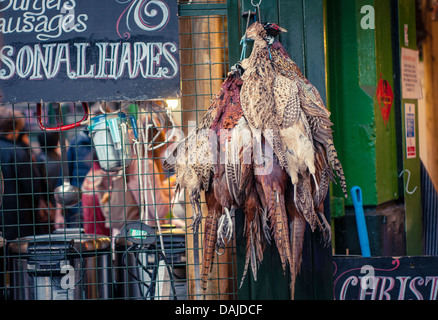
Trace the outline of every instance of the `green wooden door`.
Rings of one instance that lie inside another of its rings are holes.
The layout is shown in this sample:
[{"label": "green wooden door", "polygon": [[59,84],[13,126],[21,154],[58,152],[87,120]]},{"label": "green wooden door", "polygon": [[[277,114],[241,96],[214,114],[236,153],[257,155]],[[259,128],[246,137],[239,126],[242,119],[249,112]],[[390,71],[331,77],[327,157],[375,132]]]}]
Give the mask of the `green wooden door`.
[{"label": "green wooden door", "polygon": [[[395,105],[391,107],[388,119],[383,117],[376,94],[379,80],[384,80],[389,87],[394,88],[393,71],[391,27],[391,0],[336,0],[327,2],[328,20],[327,27],[328,63],[330,67],[328,74],[330,93],[329,98],[332,111],[332,119],[335,124],[334,138],[345,173],[349,187],[358,186],[362,189],[364,206],[375,206],[398,198],[397,149]],[[366,18],[367,7],[373,10],[374,26],[361,27],[362,19]],[[334,196],[341,196],[342,192],[339,187],[334,187]],[[345,204],[352,205],[351,197]]]},{"label": "green wooden door", "polygon": [[[306,76],[316,87],[325,101],[326,97],[326,86],[325,77],[326,71],[324,37],[324,0],[273,0],[269,1],[261,1],[260,8],[262,23],[269,22],[276,23],[289,31],[281,35],[279,39],[291,57],[299,66]],[[311,234],[310,230],[307,230],[303,253],[303,261],[301,271],[297,281],[295,299],[331,299],[333,294],[331,248],[321,248],[319,234]],[[250,271],[238,295],[239,299],[290,299],[289,275],[283,273],[279,257],[275,245],[267,248],[263,261],[258,273],[258,282],[254,281]],[[231,66],[239,61],[241,52],[239,44],[246,26],[246,18],[242,17],[243,12],[256,11],[249,0],[228,0],[228,9],[229,58]],[[237,236],[237,255],[238,281],[242,277],[245,253],[245,243],[242,235],[243,227],[236,230]],[[326,206],[326,214],[330,222],[328,201]],[[236,225],[243,226],[243,221],[237,221]],[[250,49],[246,54],[250,55]]]},{"label": "green wooden door", "polygon": [[[417,100],[402,100],[401,79],[401,47],[416,49],[415,0],[327,0],[327,44],[328,60],[329,104],[332,110],[332,118],[335,125],[334,139],[345,173],[349,187],[358,186],[362,188],[364,206],[371,212],[378,212],[378,207],[395,206],[404,202],[406,235],[406,254],[413,255],[422,254],[422,230],[420,175],[420,162],[418,148],[418,125],[415,125],[413,133],[417,149],[415,157],[408,158],[406,152],[406,131],[405,110],[407,103],[412,105],[413,123],[418,124]],[[386,80],[385,86],[391,87],[394,99],[386,120],[382,111],[383,106],[378,97],[380,80]],[[347,211],[352,211],[352,201],[346,200]],[[334,187],[334,196],[342,195],[339,187]],[[407,27],[407,40],[405,44],[405,27]],[[385,239],[389,242],[396,239]]]},{"label": "green wooden door", "polygon": [[[399,157],[402,161],[402,171],[404,172],[401,193],[403,196],[405,207],[406,245],[407,255],[423,255],[423,246],[421,188],[420,157],[419,152],[418,99],[403,99],[403,89],[401,85],[401,72],[398,68],[397,73],[398,73],[396,86],[398,86],[400,95],[399,104],[400,116],[398,117],[399,125],[401,129],[399,133],[401,142],[400,144]],[[417,50],[416,29],[415,0],[392,0],[394,27],[394,55],[395,65],[399,66],[403,63],[402,54],[402,48]],[[408,155],[407,140],[406,136],[413,136],[416,149],[412,153]],[[407,132],[407,123],[412,120],[413,128],[411,127],[412,132]],[[412,108],[411,112],[406,108]],[[413,119],[405,119],[410,116]]]}]

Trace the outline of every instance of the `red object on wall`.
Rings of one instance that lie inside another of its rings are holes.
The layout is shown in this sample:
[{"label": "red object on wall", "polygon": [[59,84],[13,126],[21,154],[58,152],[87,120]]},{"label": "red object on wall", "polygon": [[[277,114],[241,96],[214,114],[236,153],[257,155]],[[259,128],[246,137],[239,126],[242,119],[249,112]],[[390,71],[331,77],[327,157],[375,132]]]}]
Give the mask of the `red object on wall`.
[{"label": "red object on wall", "polygon": [[381,78],[380,78],[377,89],[377,93],[376,93],[380,109],[384,121],[385,127],[387,124],[389,119],[392,106],[394,100],[394,96],[392,88],[388,82],[388,81]]}]

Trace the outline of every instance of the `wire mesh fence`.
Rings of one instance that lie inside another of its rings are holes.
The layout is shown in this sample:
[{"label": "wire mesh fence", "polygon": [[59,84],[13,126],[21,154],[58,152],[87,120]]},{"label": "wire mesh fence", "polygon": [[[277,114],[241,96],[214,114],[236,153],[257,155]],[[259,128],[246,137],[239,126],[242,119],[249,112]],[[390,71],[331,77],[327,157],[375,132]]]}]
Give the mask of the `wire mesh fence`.
[{"label": "wire mesh fence", "polygon": [[[191,229],[191,209],[185,195],[175,198],[173,172],[163,169],[162,161],[167,153],[197,125],[229,71],[228,58],[227,17],[223,12],[209,12],[198,7],[195,15],[189,10],[179,16],[180,37],[181,84],[182,97],[177,101],[124,101],[112,102],[17,104],[0,106],[0,141],[2,184],[0,232],[0,300],[153,299],[234,299],[237,293],[236,280],[235,246],[231,242],[223,253],[217,254],[207,290],[201,290],[199,271],[201,265],[203,229],[196,236]],[[190,1],[191,4],[226,4],[225,1]],[[189,4],[181,0],[180,5]]]}]

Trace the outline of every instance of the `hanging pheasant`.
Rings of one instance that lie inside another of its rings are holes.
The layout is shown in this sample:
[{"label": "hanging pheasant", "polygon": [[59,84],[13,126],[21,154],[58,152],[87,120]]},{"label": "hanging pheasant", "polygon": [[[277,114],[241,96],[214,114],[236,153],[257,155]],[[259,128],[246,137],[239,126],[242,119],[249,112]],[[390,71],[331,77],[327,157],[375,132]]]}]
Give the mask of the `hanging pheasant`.
[{"label": "hanging pheasant", "polygon": [[267,33],[262,24],[256,22],[247,29],[246,38],[254,41],[253,49],[242,77],[243,81],[241,92],[241,101],[244,114],[252,128],[261,130],[263,136],[272,135],[273,139],[273,149],[280,162],[290,177],[294,188],[294,202],[297,208],[303,214],[313,231],[316,227],[316,218],[310,186],[310,175],[316,183],[315,175],[316,171],[312,137],[309,124],[300,106],[300,101],[298,95],[298,87],[296,83],[285,77],[276,73],[270,59],[270,47],[266,41]]},{"label": "hanging pheasant", "polygon": [[[274,235],[283,265],[283,270],[289,264],[292,280],[291,286],[293,294],[295,280],[301,264],[301,255],[304,238],[305,222],[308,222],[313,231],[318,227],[325,235],[325,244],[329,243],[331,236],[330,226],[323,214],[323,203],[328,191],[329,183],[333,176],[332,169],[336,171],[345,194],[346,190],[344,174],[333,145],[330,114],[324,105],[317,90],[303,75],[299,68],[290,58],[279,42],[274,41],[274,37],[285,30],[274,24],[262,25],[256,21],[246,32],[246,38],[254,40],[253,50],[250,57],[241,63],[245,70],[241,94],[242,109],[251,126],[273,136],[272,146],[278,159],[278,165],[286,169],[280,172],[284,176],[286,170],[288,178],[281,183],[267,183],[272,177],[261,177],[261,182],[264,186],[267,208],[272,208],[272,202],[278,211],[269,215]],[[293,203],[295,206],[288,205],[285,211],[282,198],[275,194],[280,191],[285,197],[287,204]],[[290,229],[282,227],[290,221]],[[279,181],[281,174],[272,175]],[[285,241],[290,235],[290,242]],[[283,187],[290,184],[291,188]],[[286,211],[289,219],[285,218]]]},{"label": "hanging pheasant", "polygon": [[[237,208],[243,208],[246,226],[245,230],[248,235],[248,255],[251,261],[254,277],[256,277],[256,265],[260,263],[263,258],[263,240],[258,216],[261,206],[257,193],[254,187],[251,155],[251,148],[252,138],[250,130],[244,118],[240,103],[240,88],[242,83],[239,70],[234,69],[223,83],[220,92],[216,95],[201,122],[178,146],[164,161],[164,168],[169,169],[175,169],[175,175],[176,191],[181,192],[185,189],[189,191],[193,212],[193,229],[196,234],[202,219],[200,207],[200,192],[204,190],[208,213],[205,220],[203,248],[202,275],[203,288],[206,289],[208,276],[213,265],[214,254],[217,249],[224,248],[226,244],[234,235],[233,217]],[[221,158],[221,153],[225,153],[225,162]]]},{"label": "hanging pheasant", "polygon": [[[279,43],[275,41],[276,47],[272,47],[273,39],[262,24],[256,22],[246,31],[246,38],[254,40],[253,51],[245,64],[246,70],[244,74],[241,94],[242,106],[245,116],[252,127],[260,129],[264,132],[271,131],[274,138],[273,147],[275,153],[291,178],[294,189],[294,201],[297,208],[305,217],[314,230],[317,223],[313,202],[321,203],[327,192],[328,185],[329,171],[325,165],[323,166],[324,176],[322,183],[323,187],[320,191],[316,178],[315,157],[315,151],[319,152],[318,156],[323,158],[327,155],[329,161],[340,179],[345,195],[346,191],[344,174],[334,148],[329,118],[330,114],[324,105],[317,90],[302,74],[298,67],[292,61]],[[310,196],[311,178],[317,190],[315,200]],[[278,27],[280,32],[285,30]],[[322,143],[323,149],[318,145]]]},{"label": "hanging pheasant", "polygon": [[[326,243],[330,242],[330,228],[322,213],[322,204],[333,174],[329,163],[336,163],[336,153],[328,141],[331,136],[329,114],[322,103],[318,100],[319,94],[302,75],[301,71],[290,59],[283,47],[272,39],[280,32],[285,30],[271,23],[261,28],[256,24],[248,29],[247,36],[256,41],[250,58],[243,61],[228,76],[200,124],[172,154],[174,159],[178,149],[183,156],[183,161],[175,165],[166,160],[166,168],[175,168],[177,192],[188,189],[193,210],[193,227],[195,234],[202,220],[200,209],[200,192],[204,190],[208,213],[205,220],[202,271],[203,288],[206,289],[207,277],[211,271],[215,249],[224,247],[234,234],[233,216],[237,208],[243,208],[245,224],[244,232],[247,243],[245,264],[241,286],[250,265],[253,276],[257,280],[257,269],[262,261],[265,241],[269,242],[272,236],[278,249],[284,272],[289,265],[293,298],[295,281],[300,268],[306,221],[314,231],[317,227],[324,233]],[[273,156],[256,154],[255,149],[267,151],[268,146],[275,150]],[[209,129],[216,133],[217,139],[214,144],[204,132]],[[317,102],[307,110],[302,104],[312,98]],[[279,73],[281,63],[285,64],[289,73]],[[261,156],[265,163],[255,163],[255,158]]]},{"label": "hanging pheasant", "polygon": [[297,64],[292,60],[279,41],[274,41],[273,38],[282,32],[286,32],[286,30],[274,24],[268,24],[264,26],[268,33],[266,40],[271,46],[271,60],[275,71],[296,82],[299,90],[298,94],[301,102],[301,107],[310,125],[315,151],[317,171],[320,172],[319,192],[315,193],[314,200],[317,210],[319,216],[323,222],[326,232],[330,229],[329,224],[323,214],[323,204],[328,191],[330,181],[334,181],[333,170],[335,171],[342,187],[345,197],[348,197],[343,169],[336,152],[333,141],[330,117],[330,113],[326,108],[317,89],[305,78]]},{"label": "hanging pheasant", "polygon": [[[220,148],[224,154],[224,161],[217,165],[218,170],[214,177],[212,183],[216,202],[224,203],[224,194],[228,193],[225,199],[229,196],[232,201],[232,214],[235,214],[237,208],[241,208],[244,215],[244,234],[247,242],[246,249],[245,269],[250,265],[255,280],[257,280],[257,271],[259,266],[263,259],[263,254],[265,241],[263,233],[262,223],[262,207],[259,196],[255,187],[255,179],[253,170],[253,166],[252,133],[244,117],[241,114],[238,122],[234,127],[230,128],[227,124],[230,114],[234,110],[242,114],[240,103],[235,105],[226,107],[222,115],[223,121],[216,126],[213,124],[212,129],[216,131],[218,135]],[[225,224],[226,227],[229,221],[224,214],[219,220],[217,234],[218,238],[217,247],[222,248],[226,245],[224,240],[230,240],[234,234],[234,227],[231,234],[224,234],[221,226]],[[245,277],[246,270],[243,277]]]},{"label": "hanging pheasant", "polygon": [[[215,152],[218,156],[214,166],[214,172],[209,190],[205,192],[206,202],[208,210],[205,226],[203,267],[202,272],[203,289],[207,287],[207,277],[211,271],[215,249],[223,249],[228,241],[234,236],[233,216],[238,208],[243,208],[245,219],[250,225],[257,220],[258,204],[259,200],[252,187],[252,165],[250,160],[246,166],[242,160],[245,155],[250,155],[251,141],[251,133],[242,115],[240,104],[240,90],[241,82],[239,70],[235,69],[229,74],[221,89],[228,91],[227,95],[233,96],[230,100],[222,99],[210,128],[217,138],[217,144],[212,147],[211,152]],[[263,242],[258,236],[258,241],[253,241],[252,252],[258,259],[262,259]],[[249,228],[252,232],[254,227]]]},{"label": "hanging pheasant", "polygon": [[[179,193],[185,190],[189,192],[190,200],[192,207],[193,217],[192,228],[196,234],[203,217],[202,216],[200,198],[202,190],[209,191],[211,180],[214,174],[217,161],[216,157],[217,153],[211,148],[209,131],[213,123],[221,114],[223,108],[227,105],[233,105],[235,100],[240,99],[239,95],[241,82],[239,77],[237,78],[231,74],[222,85],[220,92],[214,97],[209,108],[200,123],[177,146],[166,158],[163,162],[163,168],[167,170],[175,170],[175,199],[179,199]],[[236,92],[236,85],[239,89]]]},{"label": "hanging pheasant", "polygon": [[[326,108],[322,99],[317,89],[305,78],[297,64],[292,60],[280,42],[274,41],[274,37],[282,32],[287,32],[286,30],[274,24],[269,23],[263,27],[267,30],[266,42],[271,45],[271,59],[275,72],[284,76],[296,82],[298,89],[298,93],[300,104],[310,126],[316,153],[319,153],[324,160],[328,154],[328,162],[325,167],[325,170],[332,172],[329,168],[331,166],[336,173],[340,181],[345,197],[348,197],[347,192],[344,173],[333,144],[332,128],[333,124],[330,120],[330,113]],[[319,196],[324,198],[327,193],[329,184],[327,180],[324,180]]]}]

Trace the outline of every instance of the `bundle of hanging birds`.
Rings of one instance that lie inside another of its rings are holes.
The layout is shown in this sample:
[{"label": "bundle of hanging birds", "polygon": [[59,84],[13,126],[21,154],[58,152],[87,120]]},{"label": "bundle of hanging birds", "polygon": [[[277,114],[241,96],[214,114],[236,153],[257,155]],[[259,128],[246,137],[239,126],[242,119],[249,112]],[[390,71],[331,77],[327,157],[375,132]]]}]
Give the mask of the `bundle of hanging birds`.
[{"label": "bundle of hanging birds", "polygon": [[263,24],[256,22],[246,30],[245,39],[255,41],[250,57],[236,64],[228,75],[199,125],[194,129],[164,161],[165,168],[175,170],[175,198],[179,198],[180,192],[188,191],[193,211],[192,229],[196,234],[203,219],[200,202],[201,192],[205,193],[205,200],[208,211],[204,220],[202,275],[203,288],[206,289],[208,276],[212,269],[215,251],[225,247],[234,235],[234,216],[237,209],[241,208],[244,215],[244,235],[246,239],[246,256],[243,276],[240,282],[241,287],[250,266],[253,277],[257,281],[257,270],[262,262],[265,246],[273,241],[277,247],[284,273],[289,271],[291,278],[291,295],[293,300],[296,278],[300,269],[306,223],[310,225],[312,232],[319,229],[327,246],[331,240],[331,228],[323,213],[323,204],[331,181],[337,176],[346,198],[347,194],[343,170],[333,143],[330,116],[317,90],[303,75],[296,63],[292,61],[282,45],[274,38],[286,30],[275,24]]}]

